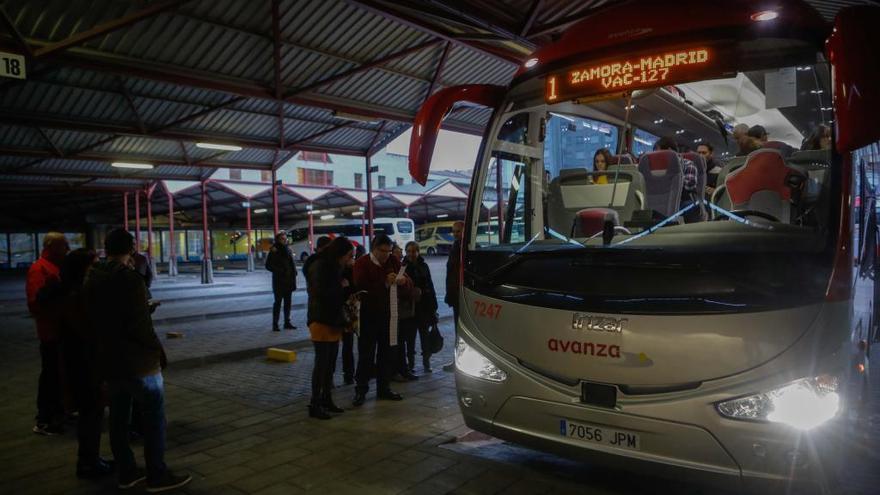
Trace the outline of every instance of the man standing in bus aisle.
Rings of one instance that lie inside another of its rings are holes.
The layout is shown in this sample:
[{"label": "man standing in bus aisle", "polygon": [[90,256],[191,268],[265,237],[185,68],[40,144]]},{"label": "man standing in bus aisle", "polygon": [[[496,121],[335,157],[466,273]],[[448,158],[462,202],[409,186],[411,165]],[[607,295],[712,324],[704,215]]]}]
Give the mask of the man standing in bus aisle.
[{"label": "man standing in bus aisle", "polygon": [[401,290],[406,283],[406,277],[399,276],[401,265],[391,254],[393,242],[386,234],[377,234],[371,243],[370,254],[363,256],[356,261],[353,270],[353,276],[355,291],[366,291],[361,298],[360,332],[358,342],[358,362],[355,376],[356,386],[353,407],[364,405],[366,393],[369,389],[369,382],[375,370],[378,399],[398,401],[403,398],[389,388],[391,369],[395,362],[395,355],[390,347],[391,299],[391,286],[396,284]]},{"label": "man standing in bus aisle", "polygon": [[297,328],[291,323],[291,314],[292,295],[296,288],[296,268],[293,254],[289,247],[286,233],[282,231],[276,234],[274,243],[266,259],[265,268],[272,273],[272,286],[274,298],[273,309],[273,331],[279,333],[280,329],[278,324],[282,301],[284,306],[284,315],[285,319],[284,328],[292,330]]},{"label": "man standing in bus aisle", "polygon": [[[695,202],[701,192],[697,192],[698,177],[701,172],[694,162],[679,155],[682,165],[683,174],[682,189],[680,203],[682,209]],[[663,137],[655,143],[654,150],[671,150],[678,153],[678,146],[674,139],[667,137]],[[686,223],[699,222],[702,218],[701,211],[697,208],[693,208],[683,215],[683,217]]]},{"label": "man standing in bus aisle", "polygon": [[62,402],[59,331],[60,323],[58,314],[62,300],[60,281],[60,267],[69,250],[69,245],[64,235],[58,232],[48,232],[43,240],[43,247],[40,258],[28,268],[26,280],[26,295],[28,308],[35,321],[36,329],[40,345],[41,370],[38,383],[36,425],[32,428],[34,433],[50,436],[63,433],[64,408]]},{"label": "man standing in bus aisle", "polygon": [[745,124],[741,123],[735,126],[732,133],[735,142],[737,143],[738,149],[736,156],[746,156],[760,147],[760,142],[749,135],[749,126]]},{"label": "man standing in bus aisle", "polygon": [[[453,309],[453,326],[456,337],[454,341],[453,349],[457,342],[457,329],[459,313],[459,302],[460,282],[459,278],[460,266],[461,245],[463,234],[464,222],[460,221],[456,221],[453,225],[452,230],[454,241],[450,249],[446,267],[446,293],[444,302]],[[453,361],[447,364],[442,367],[443,371],[450,372],[454,370],[454,358]]]},{"label": "man standing in bus aisle", "polygon": [[721,165],[714,157],[714,147],[709,143],[700,143],[697,147],[696,152],[704,158],[706,165],[706,170],[707,176],[705,192],[707,197],[711,198],[717,184],[717,177],[721,170]]}]

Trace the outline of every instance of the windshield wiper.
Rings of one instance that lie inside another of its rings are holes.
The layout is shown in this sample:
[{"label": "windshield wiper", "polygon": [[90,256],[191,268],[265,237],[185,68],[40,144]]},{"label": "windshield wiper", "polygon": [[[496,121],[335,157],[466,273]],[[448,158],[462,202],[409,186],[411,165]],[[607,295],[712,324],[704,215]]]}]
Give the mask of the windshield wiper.
[{"label": "windshield wiper", "polygon": [[[498,276],[508,271],[525,259],[533,257],[558,255],[563,253],[568,254],[572,252],[589,249],[588,247],[574,240],[564,236],[547,227],[546,229],[548,234],[555,238],[568,242],[557,247],[562,249],[528,251],[528,248],[540,237],[540,233],[536,234],[524,245],[512,253],[505,262],[493,270],[483,278],[490,283],[494,283]],[[574,245],[576,248],[566,247]]]}]

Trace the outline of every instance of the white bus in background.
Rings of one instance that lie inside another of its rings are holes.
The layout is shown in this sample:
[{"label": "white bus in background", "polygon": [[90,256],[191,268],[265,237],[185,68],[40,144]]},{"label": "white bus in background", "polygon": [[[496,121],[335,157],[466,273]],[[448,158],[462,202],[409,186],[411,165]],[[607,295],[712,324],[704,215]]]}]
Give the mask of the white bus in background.
[{"label": "white bus in background", "polygon": [[[342,218],[326,220],[314,220],[313,232],[314,238],[313,242],[316,242],[318,237],[326,235],[332,238],[344,235],[349,238],[356,247],[363,245],[365,250],[369,250],[369,226],[366,227],[367,235],[365,240],[362,220],[358,218],[347,219]],[[382,233],[386,234],[403,249],[407,242],[415,240],[415,229],[414,222],[407,218],[396,218],[380,217],[373,220],[374,235]],[[306,259],[310,255],[309,240],[309,229],[308,220],[303,220],[294,224],[290,231],[290,237],[291,249],[300,260]]]}]

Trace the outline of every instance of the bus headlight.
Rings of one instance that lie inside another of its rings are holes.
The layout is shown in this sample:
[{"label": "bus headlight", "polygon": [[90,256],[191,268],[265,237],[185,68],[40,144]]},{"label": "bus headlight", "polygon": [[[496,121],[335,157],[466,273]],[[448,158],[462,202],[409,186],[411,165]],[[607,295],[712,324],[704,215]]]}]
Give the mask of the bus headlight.
[{"label": "bus headlight", "polygon": [[837,378],[829,375],[824,375],[817,377],[798,380],[779,388],[766,392],[719,403],[715,406],[721,415],[732,419],[766,421],[782,423],[801,430],[809,430],[818,426],[833,418],[840,409],[840,398],[837,392],[839,383]]},{"label": "bus headlight", "polygon": [[466,343],[460,336],[457,341],[455,352],[455,365],[457,369],[466,374],[473,377],[496,382],[501,382],[507,379],[507,374],[496,366],[487,358]]}]

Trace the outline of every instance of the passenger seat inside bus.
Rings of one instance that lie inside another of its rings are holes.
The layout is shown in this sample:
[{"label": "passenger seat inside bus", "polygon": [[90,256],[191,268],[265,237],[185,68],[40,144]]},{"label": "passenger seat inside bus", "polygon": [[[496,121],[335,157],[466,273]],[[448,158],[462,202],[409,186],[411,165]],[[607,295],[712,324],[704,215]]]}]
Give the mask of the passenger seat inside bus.
[{"label": "passenger seat inside bus", "polygon": [[636,192],[636,198],[638,202],[638,209],[642,210],[646,208],[645,201],[645,197],[646,191],[644,178],[639,170],[632,157],[628,154],[613,155],[607,168],[607,172],[609,172],[609,181],[613,180],[614,174],[617,171],[629,175],[631,181]]},{"label": "passenger seat inside bus", "polygon": [[585,168],[560,169],[559,176],[553,179],[549,186],[550,193],[547,204],[547,217],[550,228],[560,233],[570,234],[579,217],[579,212],[586,209],[601,208],[610,209],[616,212],[618,221],[629,221],[640,206],[632,174],[621,172],[617,182],[606,184],[595,184],[590,180],[603,173],[590,172]]},{"label": "passenger seat inside bus", "polygon": [[682,164],[678,154],[670,150],[661,150],[643,154],[640,158],[638,168],[644,179],[646,190],[646,208],[666,217],[672,216],[679,208],[683,178]]},{"label": "passenger seat inside bus", "polygon": [[784,223],[791,223],[791,211],[792,187],[790,186],[791,176],[796,175],[796,180],[801,184],[806,177],[802,172],[786,164],[782,154],[778,150],[762,148],[748,155],[745,165],[727,176],[725,183],[733,210],[751,210],[765,213]]}]

